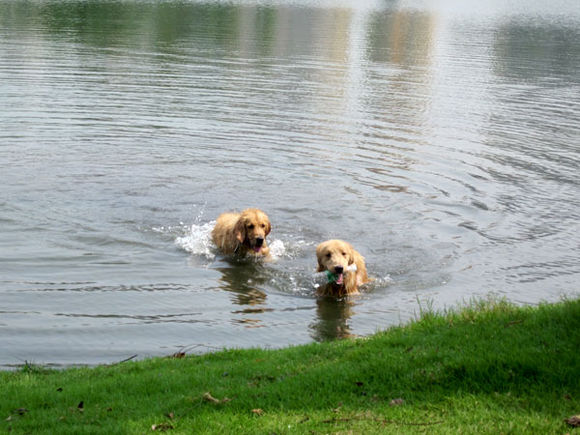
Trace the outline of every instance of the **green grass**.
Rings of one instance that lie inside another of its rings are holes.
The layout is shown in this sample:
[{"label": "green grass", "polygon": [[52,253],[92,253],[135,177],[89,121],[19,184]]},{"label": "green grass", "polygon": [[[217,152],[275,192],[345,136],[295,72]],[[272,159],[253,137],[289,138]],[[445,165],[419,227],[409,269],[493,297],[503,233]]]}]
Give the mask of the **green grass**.
[{"label": "green grass", "polygon": [[[421,320],[367,338],[301,346],[280,350],[231,350],[196,357],[155,359],[94,368],[51,371],[29,365],[18,372],[0,372],[0,432],[41,434],[128,433],[140,434],[165,431],[169,433],[277,434],[292,433],[516,433],[561,434],[579,431],[565,424],[564,419],[580,413],[580,300],[569,300],[558,304],[519,308],[501,301],[480,303],[446,314],[423,313]],[[219,402],[203,398],[207,392]]]}]

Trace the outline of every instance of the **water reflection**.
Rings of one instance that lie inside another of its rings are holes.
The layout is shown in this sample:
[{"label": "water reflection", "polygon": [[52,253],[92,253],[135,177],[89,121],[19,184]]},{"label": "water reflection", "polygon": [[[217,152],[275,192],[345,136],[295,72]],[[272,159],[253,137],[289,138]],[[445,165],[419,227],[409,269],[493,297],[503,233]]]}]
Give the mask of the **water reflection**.
[{"label": "water reflection", "polygon": [[349,323],[350,318],[355,314],[354,308],[356,304],[354,300],[346,298],[341,299],[331,298],[318,298],[316,302],[317,304],[317,311],[316,309],[317,318],[310,326],[312,337],[317,341],[326,341],[335,339],[348,338],[355,336],[351,331]]},{"label": "water reflection", "polygon": [[[576,26],[572,25],[553,26],[541,29],[542,37],[538,37],[538,28],[537,23],[530,21],[513,22],[513,21],[499,26],[494,33],[494,40],[492,45],[493,55],[493,72],[499,76],[513,79],[524,84],[531,84],[535,80],[557,79],[564,77],[578,83],[578,68],[580,64],[580,48],[577,41],[579,31]],[[530,68],[531,61],[535,67]]]},{"label": "water reflection", "polygon": [[219,279],[221,289],[231,293],[231,300],[233,304],[250,307],[231,311],[235,316],[231,321],[242,325],[247,328],[254,328],[263,327],[263,313],[271,310],[267,305],[267,295],[262,289],[267,280],[260,272],[263,268],[262,265],[252,261],[245,261],[233,261],[231,267],[221,267],[217,269],[222,273]]},{"label": "water reflection", "polygon": [[232,302],[238,305],[246,305],[257,306],[265,304],[267,298],[266,293],[258,288],[265,285],[267,279],[258,271],[264,266],[251,262],[240,262],[230,267],[217,268],[222,274],[219,280],[222,289],[232,293]]},{"label": "water reflection", "polygon": [[[298,284],[300,288],[300,300],[305,297],[307,301],[316,300],[315,320],[309,325],[312,338],[317,341],[325,341],[353,337],[350,327],[350,319],[355,314],[356,298],[347,298],[339,299],[328,297],[317,298],[309,274],[295,270],[290,272],[281,270],[274,266],[250,261],[229,259],[227,267],[216,268],[221,274],[219,281],[221,289],[230,293],[232,303],[241,307],[230,312],[235,315],[231,321],[247,328],[259,328],[271,326],[269,322],[278,322],[285,317],[287,312],[303,309],[309,310],[309,303],[304,307],[272,307],[268,302],[268,296],[266,291],[268,284],[277,281],[276,290],[282,293],[289,293],[292,287]],[[273,317],[265,318],[266,313],[275,313]]]}]

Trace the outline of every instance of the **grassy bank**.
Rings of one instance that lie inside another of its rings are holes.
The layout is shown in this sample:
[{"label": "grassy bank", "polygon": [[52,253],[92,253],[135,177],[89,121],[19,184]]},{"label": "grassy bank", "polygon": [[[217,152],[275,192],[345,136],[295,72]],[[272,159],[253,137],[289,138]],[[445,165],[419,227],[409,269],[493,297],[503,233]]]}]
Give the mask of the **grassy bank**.
[{"label": "grassy bank", "polygon": [[303,346],[274,351],[256,350],[227,351],[198,357],[156,359],[97,368],[50,371],[28,367],[19,372],[0,372],[0,432],[25,433],[148,433],[162,431],[173,433],[418,433],[555,433],[580,432],[565,423],[564,419],[580,413],[580,300],[531,308],[517,308],[502,302],[481,304],[443,315],[425,314],[421,320],[400,328],[394,328],[369,338]]}]

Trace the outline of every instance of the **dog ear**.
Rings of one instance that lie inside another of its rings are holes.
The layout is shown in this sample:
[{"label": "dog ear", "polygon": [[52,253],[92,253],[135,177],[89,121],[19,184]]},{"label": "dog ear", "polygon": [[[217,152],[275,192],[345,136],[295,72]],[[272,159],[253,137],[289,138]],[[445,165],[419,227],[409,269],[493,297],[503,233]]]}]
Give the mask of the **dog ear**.
[{"label": "dog ear", "polygon": [[272,227],[270,221],[268,220],[266,228],[266,237],[269,233],[270,234]]},{"label": "dog ear", "polygon": [[236,223],[235,227],[234,228],[234,232],[236,236],[236,239],[241,243],[243,243],[246,238],[246,231],[245,222],[244,220],[241,216]]},{"label": "dog ear", "polygon": [[348,264],[349,266],[355,263],[355,252],[354,248],[350,245],[349,244],[348,255]]}]

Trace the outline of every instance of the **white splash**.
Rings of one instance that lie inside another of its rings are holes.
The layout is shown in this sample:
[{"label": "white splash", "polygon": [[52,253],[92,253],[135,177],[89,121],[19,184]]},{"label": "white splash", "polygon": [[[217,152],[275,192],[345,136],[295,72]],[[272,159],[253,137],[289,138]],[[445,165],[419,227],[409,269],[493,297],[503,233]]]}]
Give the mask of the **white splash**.
[{"label": "white splash", "polygon": [[[216,251],[211,238],[211,232],[216,222],[214,221],[202,224],[192,224],[189,230],[189,234],[176,237],[175,244],[180,248],[191,254],[204,256],[210,259],[214,259],[216,255]],[[276,260],[282,257],[286,254],[286,248],[282,240],[276,239],[269,242],[270,253],[273,259]]]},{"label": "white splash", "polygon": [[176,238],[175,243],[177,246],[192,254],[205,256],[205,257],[213,259],[215,255],[213,248],[213,244],[211,240],[211,231],[215,225],[215,221],[199,225],[194,224],[191,226],[190,233]]},{"label": "white splash", "polygon": [[271,256],[275,259],[277,259],[281,257],[286,253],[286,249],[283,242],[279,239],[275,239],[269,243],[270,253]]}]

